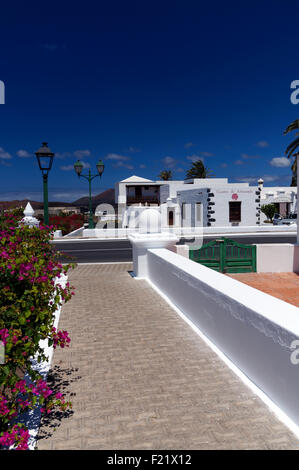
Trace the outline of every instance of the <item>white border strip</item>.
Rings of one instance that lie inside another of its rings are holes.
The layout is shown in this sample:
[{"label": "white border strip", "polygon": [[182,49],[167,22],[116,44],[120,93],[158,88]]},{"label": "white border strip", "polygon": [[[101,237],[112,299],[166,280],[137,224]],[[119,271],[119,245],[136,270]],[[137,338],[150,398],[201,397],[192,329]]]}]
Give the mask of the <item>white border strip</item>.
[{"label": "white border strip", "polygon": [[[39,431],[41,416],[41,406],[38,406],[21,416],[21,421],[26,423],[29,431],[29,439],[28,444],[29,450],[34,450],[36,446],[37,442],[37,436]],[[48,340],[41,340],[39,344],[44,350],[44,354],[48,357],[48,360],[38,363],[35,357],[31,360],[33,369],[40,373],[45,381],[51,366],[51,363],[54,351],[53,345],[48,347]],[[55,311],[54,316],[55,318],[53,327],[57,328],[58,327],[62,306],[62,305]],[[61,274],[61,277],[55,279],[55,284],[59,283],[64,289],[67,281],[67,276]],[[30,378],[26,372],[25,377],[27,384],[31,383]]]},{"label": "white border strip", "polygon": [[85,263],[77,262],[78,266],[85,265],[116,265],[121,264],[119,265],[126,264],[132,264],[133,262],[134,261],[121,262],[115,261],[117,262],[92,262],[88,263],[88,262]]},{"label": "white border strip", "polygon": [[[280,236],[285,237],[287,236],[292,237],[296,237],[297,231],[280,231],[246,232],[220,232],[206,233],[201,234],[203,235],[189,234],[183,234],[179,237],[182,239],[189,239],[198,238],[202,239],[209,238],[213,238],[221,236],[240,238],[243,237],[254,236],[263,238],[268,236],[272,237],[278,237]],[[67,239],[61,238],[57,238],[49,242],[53,243],[79,243],[100,241],[103,242],[128,241],[128,236],[126,237],[101,237],[71,238]]]},{"label": "white border strip", "polygon": [[297,438],[299,438],[299,426],[294,423],[273,401],[244,374],[211,340],[204,335],[201,331],[179,308],[156,286],[148,278],[144,278],[149,284],[179,315],[200,337],[217,355],[238,377],[246,386],[264,402],[269,409],[284,425],[290,429]]}]

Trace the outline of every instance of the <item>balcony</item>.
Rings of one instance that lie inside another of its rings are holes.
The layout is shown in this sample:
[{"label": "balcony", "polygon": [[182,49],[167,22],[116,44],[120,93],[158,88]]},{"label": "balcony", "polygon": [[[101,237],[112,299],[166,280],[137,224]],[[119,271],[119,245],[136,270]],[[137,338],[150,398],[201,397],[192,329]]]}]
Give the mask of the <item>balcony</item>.
[{"label": "balcony", "polygon": [[159,198],[154,196],[127,196],[127,205],[142,204],[142,205],[151,204],[155,204],[160,205]]}]

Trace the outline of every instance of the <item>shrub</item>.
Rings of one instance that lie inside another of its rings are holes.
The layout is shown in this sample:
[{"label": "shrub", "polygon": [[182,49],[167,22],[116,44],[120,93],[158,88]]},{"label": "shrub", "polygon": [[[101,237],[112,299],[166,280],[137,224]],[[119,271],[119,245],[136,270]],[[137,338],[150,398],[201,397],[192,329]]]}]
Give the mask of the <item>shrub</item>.
[{"label": "shrub", "polygon": [[261,206],[261,212],[262,212],[266,215],[267,219],[271,221],[272,222],[273,217],[276,211],[276,208],[274,204],[266,204]]},{"label": "shrub", "polygon": [[74,214],[70,215],[66,215],[50,216],[49,220],[50,224],[54,226],[56,230],[62,230],[62,234],[65,235],[83,226],[84,220],[84,216],[81,214]]},{"label": "shrub", "polygon": [[[64,288],[58,281],[73,265],[62,266],[58,261],[58,254],[50,243],[51,234],[53,227],[30,228],[26,226],[19,226],[19,216],[12,212],[0,215],[0,339],[5,347],[5,362],[0,367],[0,447],[13,446],[17,449],[28,449],[28,429],[17,421],[17,417],[24,412],[38,405],[42,405],[42,412],[49,413],[54,406],[58,406],[63,410],[70,406],[61,393],[54,393],[40,375],[32,368],[31,359],[34,355],[39,363],[46,359],[43,350],[40,346],[40,340],[48,340],[49,345],[65,347],[69,345],[70,339],[66,331],[57,331],[54,327],[54,313],[61,304],[68,301],[74,293],[68,282]],[[26,371],[31,379],[31,384],[26,384],[23,376]]]}]

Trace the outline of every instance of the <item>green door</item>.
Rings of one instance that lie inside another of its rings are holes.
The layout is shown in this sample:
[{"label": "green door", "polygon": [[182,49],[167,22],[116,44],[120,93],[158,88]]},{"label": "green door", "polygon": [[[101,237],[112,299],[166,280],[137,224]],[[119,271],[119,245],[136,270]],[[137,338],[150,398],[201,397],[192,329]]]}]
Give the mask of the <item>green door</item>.
[{"label": "green door", "polygon": [[189,249],[189,258],[194,261],[204,265],[219,272],[226,273],[256,272],[256,245],[247,245],[235,242],[234,240],[222,237],[222,238],[208,243],[204,245],[199,249]]}]

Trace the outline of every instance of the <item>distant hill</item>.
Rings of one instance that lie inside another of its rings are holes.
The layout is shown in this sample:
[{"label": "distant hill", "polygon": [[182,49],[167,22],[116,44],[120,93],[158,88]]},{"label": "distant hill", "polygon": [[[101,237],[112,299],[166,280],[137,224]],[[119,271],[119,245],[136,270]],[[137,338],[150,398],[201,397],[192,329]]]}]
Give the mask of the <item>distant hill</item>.
[{"label": "distant hill", "polygon": [[[0,201],[0,210],[6,210],[11,208],[20,207],[25,207],[29,201],[33,209],[43,209],[43,202],[39,202],[27,199],[24,200]],[[114,200],[115,194],[114,189],[111,188],[97,195],[92,197],[92,203],[95,208],[98,204],[105,203],[116,205]],[[88,207],[89,203],[89,197],[83,197],[73,202],[49,202],[49,207],[68,207],[75,206],[84,207]]]},{"label": "distant hill", "polygon": [[[112,204],[110,205],[115,205],[115,193],[114,189],[111,188],[97,195],[92,197],[92,203],[93,207],[95,207],[100,204],[103,203]],[[88,206],[89,204],[89,197],[83,197],[71,203],[74,206]]]},{"label": "distant hill", "polygon": [[[35,209],[42,209],[43,207],[43,203],[27,199],[24,200],[0,201],[0,210],[4,210],[12,208],[21,207],[25,207],[29,201],[34,210]],[[49,202],[49,207],[70,207],[74,205],[71,203],[59,202]]]}]

